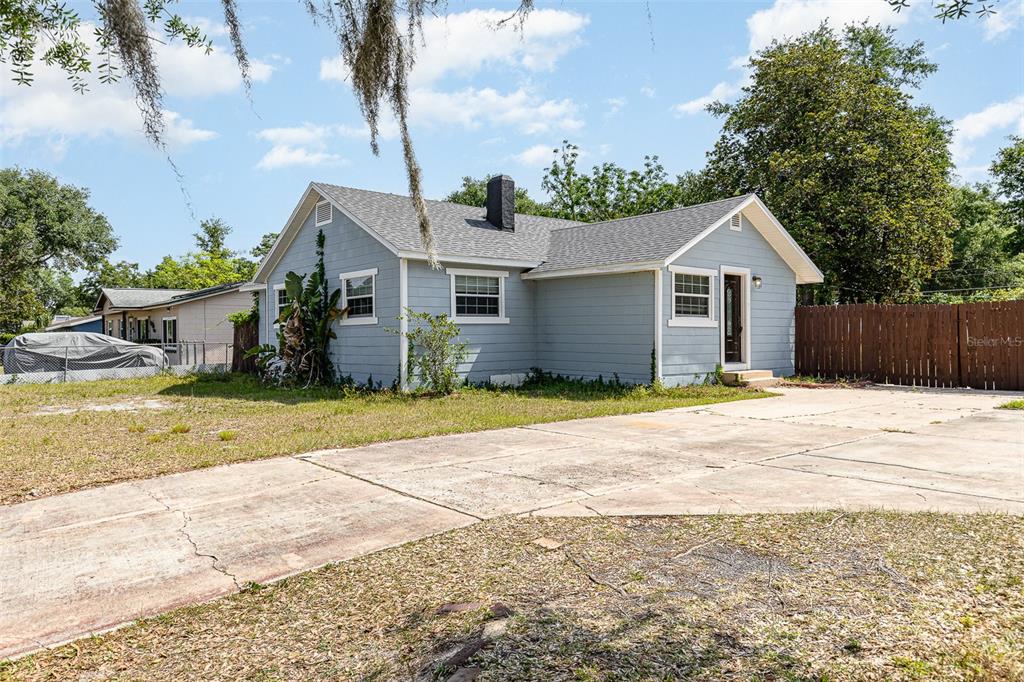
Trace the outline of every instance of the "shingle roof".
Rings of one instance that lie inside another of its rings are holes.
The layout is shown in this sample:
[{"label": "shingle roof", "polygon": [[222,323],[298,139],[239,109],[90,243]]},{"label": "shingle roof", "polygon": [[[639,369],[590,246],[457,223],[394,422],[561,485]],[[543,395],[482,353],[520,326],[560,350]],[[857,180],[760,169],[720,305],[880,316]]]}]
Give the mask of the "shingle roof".
[{"label": "shingle roof", "polygon": [[[497,229],[486,221],[484,208],[427,199],[427,211],[431,221],[437,251],[443,258],[460,256],[535,261],[544,261],[548,250],[549,236],[554,229],[581,224],[576,222],[516,213],[514,232]],[[326,194],[400,251],[423,252],[417,218],[409,197],[339,186],[316,182],[315,187]]]},{"label": "shingle roof", "polygon": [[128,288],[101,288],[101,294],[106,297],[114,308],[138,308],[156,305],[169,300],[176,295],[191,293],[190,290],[176,289]]},{"label": "shingle roof", "polygon": [[175,305],[194,299],[238,289],[242,286],[243,282],[218,285],[197,290],[148,288],[101,288],[101,301],[104,296],[110,301],[112,308],[147,308],[164,304]]},{"label": "shingle roof", "polygon": [[561,270],[664,260],[745,201],[751,195],[746,195],[677,209],[596,223],[584,224],[552,230],[547,256],[543,263],[532,271],[536,273]]}]

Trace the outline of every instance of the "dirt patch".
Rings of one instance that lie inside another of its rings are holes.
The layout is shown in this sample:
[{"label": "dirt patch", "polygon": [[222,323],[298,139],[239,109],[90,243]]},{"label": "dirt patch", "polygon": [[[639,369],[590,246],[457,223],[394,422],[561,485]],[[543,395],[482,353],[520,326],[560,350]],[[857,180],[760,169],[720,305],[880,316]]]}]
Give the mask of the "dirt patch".
[{"label": "dirt patch", "polygon": [[87,403],[71,406],[45,406],[31,413],[30,416],[40,416],[67,415],[82,412],[137,412],[143,410],[166,410],[172,406],[169,402],[156,399],[137,399],[108,403]]}]

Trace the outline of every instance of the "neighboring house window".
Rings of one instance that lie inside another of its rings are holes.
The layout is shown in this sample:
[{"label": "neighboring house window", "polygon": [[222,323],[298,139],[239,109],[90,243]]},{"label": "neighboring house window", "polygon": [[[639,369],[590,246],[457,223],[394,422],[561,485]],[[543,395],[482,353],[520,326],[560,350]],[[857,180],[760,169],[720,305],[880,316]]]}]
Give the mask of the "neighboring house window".
[{"label": "neighboring house window", "polygon": [[714,313],[712,279],[715,273],[711,270],[678,266],[669,266],[673,276],[672,303],[672,316],[669,322],[670,326],[715,326]]},{"label": "neighboring house window", "polygon": [[163,341],[167,344],[173,344],[177,343],[177,323],[176,318],[163,318]]},{"label": "neighboring house window", "polygon": [[276,314],[274,318],[275,325],[279,323],[282,314],[290,302],[285,286],[282,284],[274,287],[275,292]]},{"label": "neighboring house window", "polygon": [[315,223],[317,227],[331,222],[333,217],[332,212],[332,206],[330,202],[326,201],[321,201],[316,204],[315,209]]},{"label": "neighboring house window", "polygon": [[477,270],[448,269],[447,273],[451,276],[451,303],[452,315],[456,322],[467,323],[508,323],[509,319],[505,316],[504,285],[508,272]]},{"label": "neighboring house window", "polygon": [[146,318],[136,319],[136,340],[140,342],[144,342],[148,341],[148,319]]},{"label": "neighboring house window", "polygon": [[110,319],[107,322],[107,335],[114,337],[114,320]]},{"label": "neighboring house window", "polygon": [[377,324],[377,319],[375,315],[375,281],[378,270],[374,268],[362,271],[340,274],[342,291],[341,304],[342,309],[348,308],[349,310],[345,318],[341,320],[339,324]]}]

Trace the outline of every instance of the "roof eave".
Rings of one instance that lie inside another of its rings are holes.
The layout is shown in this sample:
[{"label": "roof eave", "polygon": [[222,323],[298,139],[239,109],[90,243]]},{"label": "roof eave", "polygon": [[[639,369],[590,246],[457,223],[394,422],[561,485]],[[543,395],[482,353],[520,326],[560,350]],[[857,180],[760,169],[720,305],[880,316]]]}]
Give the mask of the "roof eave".
[{"label": "roof eave", "polygon": [[527,272],[522,274],[522,279],[533,280],[550,279],[570,277],[591,276],[643,272],[662,268],[663,264],[659,259],[650,261],[639,261],[635,262],[561,269],[538,272]]}]

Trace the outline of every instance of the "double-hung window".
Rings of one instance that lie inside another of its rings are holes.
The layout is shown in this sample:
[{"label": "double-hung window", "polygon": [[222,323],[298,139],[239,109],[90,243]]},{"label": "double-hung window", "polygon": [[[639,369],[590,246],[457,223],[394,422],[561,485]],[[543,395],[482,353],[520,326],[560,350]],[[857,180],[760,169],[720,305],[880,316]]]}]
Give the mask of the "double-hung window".
[{"label": "double-hung window", "polygon": [[362,324],[377,324],[377,319],[375,313],[375,282],[377,274],[377,268],[340,274],[342,290],[341,308],[349,310],[340,323],[349,325]]},{"label": "double-hung window", "polygon": [[162,322],[163,324],[163,342],[166,344],[177,344],[177,323],[176,318],[171,317],[169,318],[163,318]]},{"label": "double-hung window", "polygon": [[451,279],[451,307],[453,320],[460,323],[508,323],[509,319],[505,316],[505,280],[509,274],[503,271],[449,269],[447,271]]},{"label": "double-hung window", "polygon": [[276,325],[280,323],[280,318],[290,301],[284,284],[274,286],[274,303],[275,307],[274,324]]},{"label": "double-hung window", "polygon": [[669,321],[669,326],[715,326],[714,313],[713,279],[715,271],[706,269],[677,266],[669,266],[672,277],[672,315]]}]

